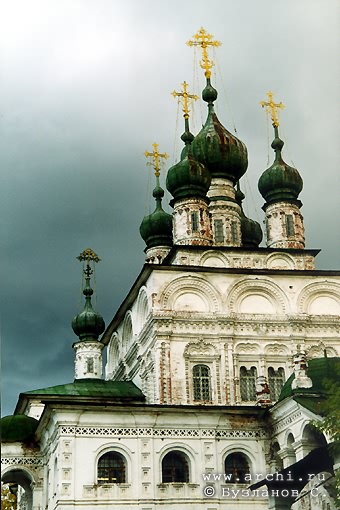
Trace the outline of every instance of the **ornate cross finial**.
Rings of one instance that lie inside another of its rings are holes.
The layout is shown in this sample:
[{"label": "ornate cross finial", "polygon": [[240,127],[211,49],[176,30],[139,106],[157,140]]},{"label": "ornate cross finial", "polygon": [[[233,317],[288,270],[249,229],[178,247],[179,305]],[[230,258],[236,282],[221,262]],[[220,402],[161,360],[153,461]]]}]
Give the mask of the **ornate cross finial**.
[{"label": "ornate cross finial", "polygon": [[260,102],[261,106],[266,108],[269,113],[270,111],[272,122],[274,127],[278,127],[279,125],[277,113],[277,109],[281,109],[285,108],[282,102],[276,104],[273,100],[273,92],[269,91],[267,94],[269,100],[268,102],[264,101]]},{"label": "ornate cross finial", "polygon": [[184,118],[187,119],[189,118],[189,104],[190,100],[196,101],[199,97],[197,95],[189,94],[187,91],[187,86],[188,84],[184,81],[182,84],[183,89],[182,92],[176,92],[175,90],[170,94],[172,94],[174,98],[179,97],[179,101],[181,101],[183,105],[182,111],[184,112]]},{"label": "ornate cross finial", "polygon": [[160,172],[160,165],[161,163],[160,158],[166,159],[170,156],[166,153],[160,153],[158,152],[158,148],[159,144],[156,143],[152,144],[152,145],[154,149],[153,152],[151,152],[145,151],[144,154],[146,158],[150,157],[154,160],[152,162],[148,162],[147,164],[153,166],[153,167],[155,171],[155,176],[159,178]]},{"label": "ornate cross finial", "polygon": [[85,270],[84,268],[84,274],[85,274],[88,279],[93,272],[91,268],[90,263],[92,261],[96,263],[97,263],[101,260],[98,256],[92,249],[88,248],[87,248],[76,258],[80,261],[87,261],[86,268]]},{"label": "ornate cross finial", "polygon": [[194,41],[190,40],[186,43],[190,46],[201,46],[202,52],[202,60],[200,63],[201,68],[205,70],[205,74],[206,78],[210,78],[211,74],[210,70],[214,64],[208,57],[207,46],[213,46],[217,47],[221,45],[221,42],[212,40],[213,36],[205,31],[203,27],[197,31],[197,33],[193,35]]}]

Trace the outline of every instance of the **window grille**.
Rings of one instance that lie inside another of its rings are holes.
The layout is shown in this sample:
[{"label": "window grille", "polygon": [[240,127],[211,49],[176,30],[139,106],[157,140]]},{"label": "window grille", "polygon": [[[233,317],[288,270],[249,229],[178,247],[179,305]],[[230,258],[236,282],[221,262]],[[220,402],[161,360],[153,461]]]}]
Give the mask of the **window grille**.
[{"label": "window grille", "polygon": [[86,360],[87,369],[87,373],[93,373],[94,371],[94,361],[92,357]]},{"label": "window grille", "polygon": [[193,388],[194,400],[203,401],[211,401],[211,391],[210,374],[210,370],[208,366],[204,365],[195,365],[193,368]]},{"label": "window grille", "polygon": [[189,482],[189,470],[188,463],[186,457],[183,453],[176,451],[172,451],[165,455],[162,462],[162,483],[188,482]]},{"label": "window grille", "polygon": [[225,473],[228,477],[228,482],[235,483],[245,483],[245,475],[248,475],[250,473],[249,464],[247,457],[241,453],[232,453],[226,457],[225,462]]},{"label": "window grille", "polygon": [[244,401],[256,401],[256,385],[257,371],[256,367],[252,367],[248,370],[244,366],[240,368],[240,383],[241,399]]},{"label": "window grille", "polygon": [[231,234],[233,244],[238,242],[238,225],[236,221],[232,221],[231,224]]},{"label": "window grille", "polygon": [[268,383],[270,391],[270,394],[271,400],[276,401],[279,397],[283,386],[285,381],[285,375],[284,370],[282,367],[278,368],[279,369],[275,371],[273,367],[269,367],[268,370]]},{"label": "window grille", "polygon": [[223,226],[223,222],[221,219],[218,219],[214,220],[215,241],[215,242],[220,243],[224,242],[224,235]]},{"label": "window grille", "polygon": [[125,459],[120,453],[114,452],[108,452],[102,456],[99,460],[98,465],[98,484],[115,483],[125,483],[126,481]]},{"label": "window grille", "polygon": [[193,232],[197,232],[199,230],[198,213],[197,211],[191,213],[191,218],[192,230]]},{"label": "window grille", "polygon": [[285,216],[286,228],[286,233],[288,237],[296,235],[295,234],[295,232],[293,215],[287,215]]}]

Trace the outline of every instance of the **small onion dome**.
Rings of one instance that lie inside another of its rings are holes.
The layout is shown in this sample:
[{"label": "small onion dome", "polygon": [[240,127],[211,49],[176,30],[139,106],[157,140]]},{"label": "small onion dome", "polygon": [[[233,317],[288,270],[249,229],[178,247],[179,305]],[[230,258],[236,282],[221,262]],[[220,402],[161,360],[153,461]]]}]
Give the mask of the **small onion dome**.
[{"label": "small onion dome", "polygon": [[26,415],[12,415],[1,418],[0,424],[1,428],[1,438],[2,442],[6,442],[27,441],[33,438],[39,422],[35,419]]},{"label": "small onion dome", "polygon": [[89,277],[85,279],[86,283],[83,293],[85,296],[85,304],[84,309],[82,312],[75,316],[72,322],[72,328],[74,332],[79,338],[80,341],[94,341],[98,340],[99,335],[105,330],[105,324],[103,319],[101,315],[93,310],[91,301],[91,297],[93,293],[93,291],[89,284]]},{"label": "small onion dome", "polygon": [[263,236],[262,230],[260,224],[256,221],[249,218],[245,216],[242,205],[242,201],[244,200],[245,196],[241,190],[238,181],[237,188],[235,194],[235,198],[241,209],[241,229],[242,243],[242,247],[249,248],[254,248],[258,247],[262,240]]},{"label": "small onion dome", "polygon": [[274,163],[266,170],[264,171],[259,180],[258,185],[258,189],[265,200],[267,204],[284,201],[294,202],[300,204],[298,196],[303,187],[303,182],[298,170],[288,165],[283,161],[281,153],[284,143],[278,136],[277,128],[275,128],[276,132],[276,136],[271,145],[276,154]]},{"label": "small onion dome", "polygon": [[205,198],[211,183],[211,175],[205,166],[194,159],[191,153],[191,149],[188,145],[184,147],[182,154],[183,159],[169,169],[167,174],[166,185],[167,188],[174,198],[170,203],[173,207],[173,203],[177,200],[192,197],[197,198]]},{"label": "small onion dome", "polygon": [[263,236],[262,230],[260,224],[256,221],[249,218],[242,214],[241,217],[241,227],[242,243],[242,247],[249,248],[255,248],[259,246],[262,240]]},{"label": "small onion dome", "polygon": [[248,164],[247,149],[243,142],[228,131],[220,122],[214,110],[213,103],[217,96],[217,91],[210,85],[210,79],[207,79],[207,85],[203,91],[202,96],[204,101],[208,102],[208,116],[205,125],[192,142],[192,153],[194,158],[198,161],[206,165],[213,178],[226,178],[230,180],[234,183],[246,172]]},{"label": "small onion dome", "polygon": [[164,191],[158,184],[153,191],[153,196],[156,200],[156,208],[152,214],[145,216],[140,226],[140,233],[148,248],[160,246],[172,246],[172,215],[167,213],[163,210],[161,202],[164,195]]}]

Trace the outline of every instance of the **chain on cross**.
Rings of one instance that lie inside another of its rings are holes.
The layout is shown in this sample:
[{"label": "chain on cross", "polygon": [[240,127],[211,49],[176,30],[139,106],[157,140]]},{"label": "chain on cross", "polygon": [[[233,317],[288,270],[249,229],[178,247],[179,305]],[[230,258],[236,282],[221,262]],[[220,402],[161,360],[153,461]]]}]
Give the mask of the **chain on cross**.
[{"label": "chain on cross", "polygon": [[274,103],[273,98],[273,92],[269,91],[267,94],[269,100],[268,102],[264,101],[260,102],[261,106],[267,110],[271,115],[273,126],[277,128],[279,125],[278,117],[277,112],[278,109],[282,109],[285,107],[284,106],[282,102],[278,103]]},{"label": "chain on cross", "polygon": [[187,90],[187,88],[188,84],[184,81],[182,84],[183,90],[182,88],[182,92],[178,92],[174,90],[171,94],[172,94],[174,98],[178,97],[180,102],[181,101],[183,106],[182,110],[184,114],[184,118],[187,119],[189,118],[189,111],[190,113],[189,106],[190,100],[196,101],[199,97],[197,95],[189,94]]},{"label": "chain on cross", "polygon": [[151,152],[145,151],[144,154],[146,158],[151,157],[153,161],[152,162],[148,162],[147,164],[153,166],[153,167],[155,171],[155,176],[159,178],[160,172],[160,168],[161,162],[160,158],[166,159],[170,156],[166,153],[162,153],[158,152],[158,148],[159,144],[156,143],[152,144],[152,145],[154,149],[153,152]]},{"label": "chain on cross", "polygon": [[210,78],[211,74],[210,70],[214,64],[210,59],[209,61],[207,48],[210,46],[216,47],[221,46],[221,42],[212,40],[213,35],[209,34],[203,27],[197,31],[197,33],[193,35],[194,41],[190,40],[187,43],[190,47],[195,46],[200,46],[202,50],[202,60],[200,63],[201,68],[205,70],[205,74],[206,78]]},{"label": "chain on cross", "polygon": [[92,249],[88,248],[87,248],[76,258],[80,261],[87,261],[86,268],[83,273],[88,277],[94,272],[91,268],[91,261],[97,263],[101,260],[98,256]]}]

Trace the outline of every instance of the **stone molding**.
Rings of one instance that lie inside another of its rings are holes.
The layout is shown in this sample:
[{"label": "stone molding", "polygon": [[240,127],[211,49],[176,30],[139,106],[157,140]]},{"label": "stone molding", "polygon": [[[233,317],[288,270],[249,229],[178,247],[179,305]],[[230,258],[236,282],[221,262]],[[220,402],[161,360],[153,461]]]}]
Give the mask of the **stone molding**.
[{"label": "stone molding", "polygon": [[32,466],[35,467],[43,466],[44,464],[43,458],[39,456],[35,457],[29,457],[25,455],[21,456],[11,457],[2,457],[1,460],[1,464],[5,466],[6,465]]},{"label": "stone molding", "polygon": [[263,429],[238,429],[232,428],[226,429],[204,428],[182,428],[178,429],[172,428],[133,428],[96,427],[76,426],[60,426],[60,431],[62,435],[81,436],[120,437],[158,437],[171,439],[180,437],[195,438],[240,438],[259,439],[267,437],[267,432]]}]

